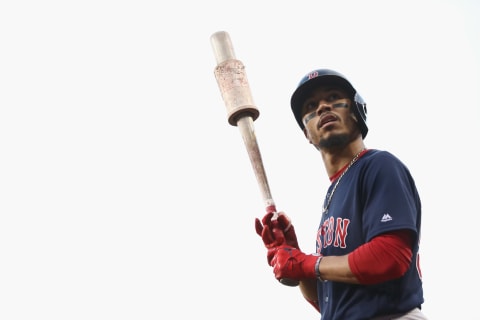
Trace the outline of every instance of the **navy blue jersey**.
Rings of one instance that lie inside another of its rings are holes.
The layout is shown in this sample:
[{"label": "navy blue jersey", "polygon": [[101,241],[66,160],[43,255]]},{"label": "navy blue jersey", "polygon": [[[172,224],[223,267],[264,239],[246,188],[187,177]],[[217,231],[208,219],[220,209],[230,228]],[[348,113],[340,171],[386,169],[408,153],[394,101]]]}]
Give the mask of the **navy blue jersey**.
[{"label": "navy blue jersey", "polygon": [[[420,235],[421,203],[414,181],[409,171],[401,161],[389,152],[371,149],[358,159],[342,178],[335,191],[327,212],[322,215],[317,237],[317,252],[327,256],[335,256],[346,255],[376,236],[389,231],[404,229],[411,230],[416,236],[412,262],[407,272],[400,278],[375,285],[361,285],[327,281],[318,281],[317,287],[322,320],[342,319],[355,320],[368,319],[379,315],[406,312],[416,307],[420,307],[424,300],[418,256]],[[327,193],[327,199],[336,182],[334,180]]]}]

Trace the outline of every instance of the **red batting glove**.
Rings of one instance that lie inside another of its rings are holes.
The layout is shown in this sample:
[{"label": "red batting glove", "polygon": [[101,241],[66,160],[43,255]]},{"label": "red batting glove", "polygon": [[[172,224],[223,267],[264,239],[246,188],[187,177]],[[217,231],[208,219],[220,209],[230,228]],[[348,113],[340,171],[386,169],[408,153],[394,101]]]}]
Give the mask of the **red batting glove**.
[{"label": "red batting glove", "polygon": [[279,229],[281,229],[283,233],[285,238],[286,244],[293,247],[297,249],[301,249],[299,247],[297,238],[294,227],[291,222],[290,218],[285,214],[285,213],[281,212],[278,215],[277,220]]},{"label": "red batting glove", "polygon": [[261,222],[257,217],[255,220],[255,228],[258,235],[260,235],[267,249],[284,244],[286,244],[295,248],[299,249],[297,237],[293,226],[289,217],[284,213],[280,211],[276,219],[271,219],[274,217],[274,213],[267,213],[263,218]]},{"label": "red batting glove", "polygon": [[285,245],[269,249],[268,254],[273,256],[269,264],[273,267],[273,271],[277,280],[284,279],[298,280],[309,279],[313,279],[317,278],[316,264],[320,256],[316,255],[305,254],[298,249]]},{"label": "red batting glove", "polygon": [[269,249],[285,244],[285,238],[282,231],[278,228],[278,224],[277,220],[272,220],[274,213],[269,213],[262,219],[263,225],[257,217],[255,220],[255,227],[257,234],[261,237],[264,244],[267,249]]}]

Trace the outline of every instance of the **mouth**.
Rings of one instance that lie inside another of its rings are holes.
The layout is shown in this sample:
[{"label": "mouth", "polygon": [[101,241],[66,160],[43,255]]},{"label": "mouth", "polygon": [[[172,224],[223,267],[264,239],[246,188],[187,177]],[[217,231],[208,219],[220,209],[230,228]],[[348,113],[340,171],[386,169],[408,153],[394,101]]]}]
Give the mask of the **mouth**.
[{"label": "mouth", "polygon": [[317,129],[319,129],[329,124],[330,123],[337,121],[337,117],[333,116],[335,115],[328,114],[328,115],[323,116],[318,123]]}]

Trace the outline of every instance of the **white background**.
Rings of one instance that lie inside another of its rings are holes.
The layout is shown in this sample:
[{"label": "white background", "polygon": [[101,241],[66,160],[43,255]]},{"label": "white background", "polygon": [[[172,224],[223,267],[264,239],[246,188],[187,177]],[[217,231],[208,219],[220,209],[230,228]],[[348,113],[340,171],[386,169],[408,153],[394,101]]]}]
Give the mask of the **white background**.
[{"label": "white background", "polygon": [[329,182],[319,153],[305,140],[291,113],[289,99],[299,80],[310,70],[325,67],[344,72],[367,102],[369,133],[365,142],[368,148],[386,149],[399,157],[412,171],[423,202],[423,229],[421,253],[425,295],[424,312],[432,319],[480,319],[476,296],[470,292],[479,286],[475,261],[478,248],[478,152],[480,65],[480,5],[475,0],[401,1],[126,1],[2,1],[0,8],[0,319],[25,319],[318,319],[320,315],[301,298],[298,289],[279,285],[266,262],[265,250],[254,230],[254,218],[264,216],[263,202],[238,128],[227,124],[226,110],[213,73],[216,64],[209,37],[218,30],[229,32],[237,58],[245,64],[254,101],[261,113],[254,125],[276,207],[291,216],[303,251],[313,252],[321,204]]}]

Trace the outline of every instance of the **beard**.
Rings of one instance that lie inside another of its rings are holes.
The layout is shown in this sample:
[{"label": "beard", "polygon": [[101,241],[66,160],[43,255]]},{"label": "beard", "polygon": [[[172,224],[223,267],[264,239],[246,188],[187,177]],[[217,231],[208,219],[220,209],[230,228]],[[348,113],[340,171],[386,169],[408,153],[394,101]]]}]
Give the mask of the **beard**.
[{"label": "beard", "polygon": [[320,140],[317,148],[320,149],[331,149],[342,148],[348,145],[351,140],[351,137],[347,134],[336,134],[338,135],[333,135],[325,139]]}]

